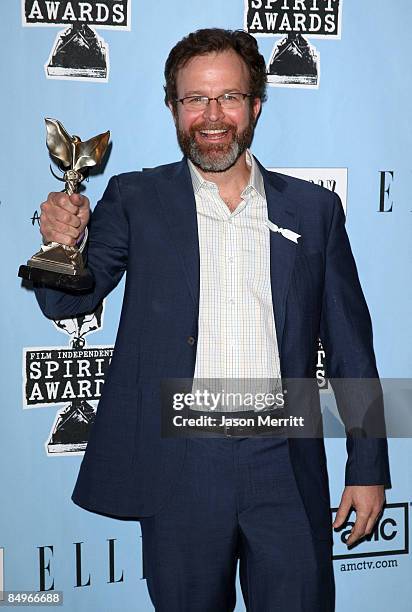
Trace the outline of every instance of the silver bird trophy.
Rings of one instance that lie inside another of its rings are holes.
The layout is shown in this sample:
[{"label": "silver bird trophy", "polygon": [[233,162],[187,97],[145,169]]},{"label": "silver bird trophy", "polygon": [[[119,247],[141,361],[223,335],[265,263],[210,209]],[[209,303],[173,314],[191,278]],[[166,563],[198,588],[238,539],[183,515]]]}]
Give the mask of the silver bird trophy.
[{"label": "silver bird trophy", "polygon": [[[72,291],[86,291],[92,289],[94,284],[93,276],[84,264],[82,255],[77,246],[67,246],[53,241],[42,246],[40,251],[35,254],[28,260],[27,265],[20,266],[18,276],[24,279],[56,288]],[[76,135],[70,136],[58,120],[46,118],[47,137],[46,142],[50,154],[57,159],[64,174],[61,180],[65,181],[65,192],[69,195],[77,193],[79,185],[85,178],[84,171],[88,168],[98,165],[104,156],[108,147],[110,135],[109,131],[93,137],[84,142]]]}]

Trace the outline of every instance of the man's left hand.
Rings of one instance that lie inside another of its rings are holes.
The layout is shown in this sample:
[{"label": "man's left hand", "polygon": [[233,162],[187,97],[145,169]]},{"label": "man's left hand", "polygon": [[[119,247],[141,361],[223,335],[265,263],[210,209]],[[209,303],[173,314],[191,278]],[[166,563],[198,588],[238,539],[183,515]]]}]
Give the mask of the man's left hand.
[{"label": "man's left hand", "polygon": [[354,508],[356,512],[356,521],[346,542],[347,546],[350,546],[365,535],[369,535],[372,531],[376,521],[380,514],[385,500],[385,492],[384,485],[370,485],[366,486],[346,486],[342,495],[341,501],[334,521],[332,525],[334,529],[340,528],[346,520],[351,508]]}]

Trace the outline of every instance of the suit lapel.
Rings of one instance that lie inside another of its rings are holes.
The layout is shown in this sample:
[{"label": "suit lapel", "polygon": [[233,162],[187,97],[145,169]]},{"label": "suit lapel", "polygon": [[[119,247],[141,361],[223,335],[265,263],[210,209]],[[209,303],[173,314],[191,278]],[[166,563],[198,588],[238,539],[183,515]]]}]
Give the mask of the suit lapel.
[{"label": "suit lapel", "polygon": [[198,309],[199,299],[199,289],[200,263],[196,205],[189,168],[185,160],[181,160],[169,174],[161,176],[156,182],[156,186],[163,209],[163,214],[169,229],[173,242],[181,260],[183,269],[195,307]]},{"label": "suit lapel", "polygon": [[[270,231],[270,263],[272,298],[279,351],[281,350],[285,318],[285,309],[287,294],[298,245],[280,234]],[[298,232],[298,216],[295,203],[287,198],[283,193],[287,183],[280,176],[268,171],[258,162],[259,167],[264,181],[269,220],[282,228]]]}]

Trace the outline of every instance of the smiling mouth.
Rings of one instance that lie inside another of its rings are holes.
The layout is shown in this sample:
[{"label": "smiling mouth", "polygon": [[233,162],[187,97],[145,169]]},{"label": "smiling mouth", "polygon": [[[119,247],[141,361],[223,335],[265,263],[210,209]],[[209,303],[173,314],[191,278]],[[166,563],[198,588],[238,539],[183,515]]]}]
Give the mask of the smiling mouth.
[{"label": "smiling mouth", "polygon": [[209,129],[205,130],[199,130],[200,135],[204,138],[210,141],[218,141],[224,138],[228,134],[229,130],[225,129]]}]

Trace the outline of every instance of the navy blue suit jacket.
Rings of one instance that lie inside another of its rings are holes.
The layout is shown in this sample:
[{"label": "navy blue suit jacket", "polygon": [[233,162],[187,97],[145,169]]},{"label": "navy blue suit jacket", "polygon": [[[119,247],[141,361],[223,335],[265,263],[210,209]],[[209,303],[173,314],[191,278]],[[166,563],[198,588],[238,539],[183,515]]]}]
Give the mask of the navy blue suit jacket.
[{"label": "navy blue suit jacket", "polygon": [[[187,161],[183,161],[142,172],[133,172],[113,177],[91,216],[87,258],[96,283],[93,292],[79,296],[42,288],[36,289],[36,296],[45,315],[52,318],[63,318],[93,311],[127,271],[122,311],[113,357],[72,498],[75,503],[90,510],[120,517],[141,517],[153,514],[165,504],[175,485],[184,461],[186,439],[160,438],[160,380],[164,378],[190,378],[194,374],[197,331],[199,299],[199,252],[195,201]],[[344,225],[345,219],[339,198],[329,191],[301,180],[270,172],[260,166],[264,181],[269,220],[302,235],[297,244],[271,231],[270,244],[271,285],[282,377],[314,377],[318,336],[325,347],[329,377],[377,378],[371,324]],[[296,479],[315,537],[331,538],[329,490],[323,439],[288,439],[290,457]],[[386,439],[357,439],[347,436],[346,484],[390,484]],[[356,411],[355,397],[350,408]]]}]

